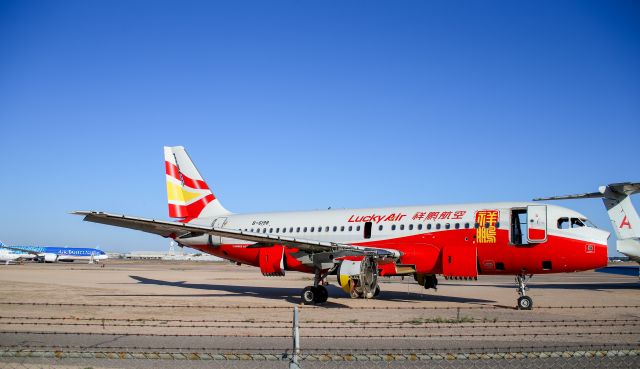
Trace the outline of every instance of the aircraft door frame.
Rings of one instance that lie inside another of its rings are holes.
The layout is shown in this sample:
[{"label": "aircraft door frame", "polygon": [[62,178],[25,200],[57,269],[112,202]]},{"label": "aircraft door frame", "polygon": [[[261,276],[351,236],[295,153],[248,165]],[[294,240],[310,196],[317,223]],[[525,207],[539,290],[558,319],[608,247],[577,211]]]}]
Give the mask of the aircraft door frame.
[{"label": "aircraft door frame", "polygon": [[226,217],[218,217],[217,219],[216,217],[212,223],[212,227],[217,228],[223,228],[225,223],[226,223],[228,218]]},{"label": "aircraft door frame", "polygon": [[529,243],[542,243],[547,241],[547,205],[528,205],[527,208],[527,220],[528,224],[527,231],[527,238]]},{"label": "aircraft door frame", "polygon": [[[219,217],[214,219],[212,223],[212,227],[217,228],[223,228],[225,223],[226,223],[228,218],[226,217]],[[209,235],[208,239],[209,243],[210,246],[215,247],[221,244],[222,244],[222,237],[218,236]]]}]

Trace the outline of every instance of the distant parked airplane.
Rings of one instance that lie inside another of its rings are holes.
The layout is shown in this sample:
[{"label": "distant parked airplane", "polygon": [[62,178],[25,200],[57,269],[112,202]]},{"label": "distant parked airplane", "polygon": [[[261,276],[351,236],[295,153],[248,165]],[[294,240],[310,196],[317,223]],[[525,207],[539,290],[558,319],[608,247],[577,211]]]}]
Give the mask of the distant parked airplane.
[{"label": "distant parked airplane", "polygon": [[[610,234],[593,226],[584,215],[563,207],[525,202],[482,203],[433,206],[429,205],[358,209],[336,209],[317,211],[244,214],[233,214],[224,208],[203,179],[182,146],[164,148],[166,182],[170,217],[182,219],[175,222],[88,211],[75,212],[87,221],[134,229],[171,238],[180,244],[233,261],[258,267],[264,276],[283,276],[287,270],[314,274],[314,284],[302,290],[301,297],[304,304],[323,303],[328,299],[327,275],[336,275],[340,287],[352,297],[371,298],[379,294],[378,276],[410,276],[427,289],[437,287],[437,274],[454,279],[475,279],[482,274],[516,276],[519,296],[517,306],[521,309],[532,309],[532,299],[526,295],[526,281],[533,274],[562,273],[593,269],[607,265],[607,240]],[[290,175],[284,172],[274,173],[275,178]],[[572,227],[562,227],[565,221]],[[265,178],[253,178],[258,182]]]},{"label": "distant parked airplane", "polygon": [[8,262],[13,261],[26,259],[28,260],[32,259],[41,262],[72,262],[76,260],[85,260],[90,262],[104,260],[108,258],[107,254],[102,250],[95,248],[79,248],[63,247],[41,246],[8,246],[0,241],[0,261]]},{"label": "distant parked airplane", "polygon": [[35,256],[31,254],[20,252],[15,252],[12,250],[3,247],[4,245],[0,240],[0,262],[4,262],[7,265],[17,262],[25,260],[31,260],[35,258]]}]

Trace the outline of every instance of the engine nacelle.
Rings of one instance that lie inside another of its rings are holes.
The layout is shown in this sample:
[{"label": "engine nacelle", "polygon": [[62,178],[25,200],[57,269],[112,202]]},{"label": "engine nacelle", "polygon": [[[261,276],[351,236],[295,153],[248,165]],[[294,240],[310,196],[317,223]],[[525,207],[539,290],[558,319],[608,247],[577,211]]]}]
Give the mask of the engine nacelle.
[{"label": "engine nacelle", "polygon": [[268,276],[285,276],[284,253],[284,247],[280,245],[274,245],[276,246],[261,248],[259,254],[259,266],[261,271],[263,275]]},{"label": "engine nacelle", "polygon": [[46,253],[43,258],[44,262],[51,263],[57,262],[58,258],[58,255],[56,254],[50,253]]},{"label": "engine nacelle", "polygon": [[372,298],[378,294],[379,290],[377,281],[378,277],[377,263],[371,258],[365,257],[360,260],[343,260],[340,265],[337,271],[338,282],[345,292],[349,293],[352,298],[364,297],[365,298]]}]

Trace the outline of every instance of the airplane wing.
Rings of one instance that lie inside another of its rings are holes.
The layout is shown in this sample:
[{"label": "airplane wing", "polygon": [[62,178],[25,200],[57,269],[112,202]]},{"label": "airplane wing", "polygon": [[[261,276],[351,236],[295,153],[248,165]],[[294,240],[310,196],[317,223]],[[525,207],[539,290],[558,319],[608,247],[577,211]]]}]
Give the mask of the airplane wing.
[{"label": "airplane wing", "polygon": [[640,183],[626,182],[621,183],[616,183],[603,186],[599,187],[599,192],[595,192],[571,195],[549,197],[541,198],[536,198],[532,200],[534,201],[561,200],[570,199],[598,198],[607,197],[612,193],[615,195],[630,195],[640,193]]},{"label": "airplane wing", "polygon": [[548,197],[538,198],[534,198],[533,201],[544,201],[555,200],[574,199],[595,198],[599,198],[603,196],[602,193],[598,192],[594,192],[590,193],[587,193],[571,195],[558,196]]},{"label": "airplane wing", "polygon": [[35,251],[29,250],[14,246],[7,246],[3,244],[1,246],[0,244],[0,248],[27,253],[33,255],[39,256],[41,253]]},{"label": "airplane wing", "polygon": [[256,247],[266,247],[274,245],[282,245],[286,247],[295,248],[313,253],[317,252],[346,251],[359,255],[368,255],[380,258],[398,258],[402,255],[398,250],[366,247],[358,246],[349,244],[309,240],[286,236],[249,232],[234,229],[220,228],[176,222],[165,221],[89,211],[76,211],[71,214],[84,216],[85,221],[127,228],[177,239],[181,237],[193,237],[207,234],[222,237],[254,242]]}]

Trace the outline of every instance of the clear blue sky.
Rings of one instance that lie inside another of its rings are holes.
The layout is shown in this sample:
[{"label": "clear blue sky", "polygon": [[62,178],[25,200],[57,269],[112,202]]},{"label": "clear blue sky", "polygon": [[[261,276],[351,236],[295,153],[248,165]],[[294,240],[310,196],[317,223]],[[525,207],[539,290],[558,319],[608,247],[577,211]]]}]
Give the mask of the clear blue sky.
[{"label": "clear blue sky", "polygon": [[[232,211],[241,212],[511,200],[518,201],[540,196],[593,191],[601,184],[620,181],[640,181],[638,138],[640,131],[640,2],[634,1],[75,1],[0,1],[0,131],[2,137],[0,239],[10,244],[40,244],[101,247],[107,250],[166,250],[169,242],[156,236],[84,222],[67,213],[74,210],[100,210],[156,218],[167,218],[162,145],[184,145],[223,204]],[[559,203],[583,212],[603,228],[610,229],[603,206],[597,199]]]}]

